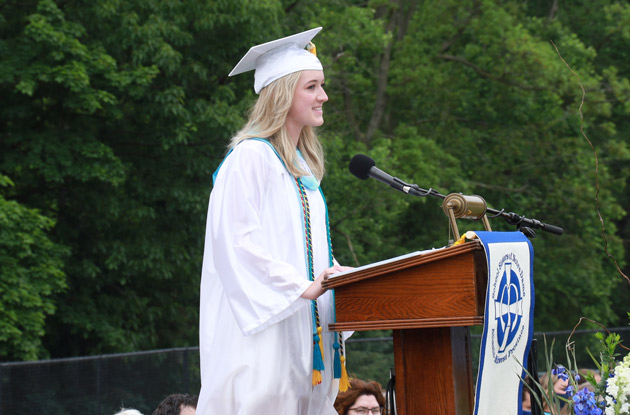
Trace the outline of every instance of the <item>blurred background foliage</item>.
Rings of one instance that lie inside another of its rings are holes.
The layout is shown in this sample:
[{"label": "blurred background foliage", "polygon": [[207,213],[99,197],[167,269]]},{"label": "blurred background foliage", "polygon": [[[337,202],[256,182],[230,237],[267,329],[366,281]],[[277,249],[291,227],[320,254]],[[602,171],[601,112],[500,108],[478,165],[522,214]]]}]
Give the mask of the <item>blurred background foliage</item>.
[{"label": "blurred background foliage", "polygon": [[[536,331],[570,329],[582,315],[612,327],[627,324],[630,284],[616,269],[615,260],[628,275],[630,150],[630,6],[626,1],[552,1],[444,0],[437,2],[366,0],[323,0],[316,2],[280,0],[179,1],[175,0],[3,0],[0,7],[0,360],[28,360],[197,345],[198,292],[206,212],[212,173],[222,158],[230,136],[241,126],[254,99],[251,73],[228,79],[227,74],[250,46],[317,26],[325,27],[315,40],[324,66],[329,100],[320,137],[327,150],[327,174],[323,187],[328,199],[335,256],[341,263],[354,266],[449,243],[449,227],[438,199],[413,199],[372,180],[361,182],[348,173],[347,163],[357,152],[371,156],[378,167],[422,188],[482,195],[492,208],[514,212],[565,228],[562,237],[539,232],[535,239]],[[392,352],[390,344],[356,357],[357,370]],[[490,219],[494,230],[514,230],[500,219]],[[463,229],[480,229],[480,223],[459,223]],[[356,333],[356,337],[388,335],[380,333]],[[366,373],[383,373],[382,366]]]}]

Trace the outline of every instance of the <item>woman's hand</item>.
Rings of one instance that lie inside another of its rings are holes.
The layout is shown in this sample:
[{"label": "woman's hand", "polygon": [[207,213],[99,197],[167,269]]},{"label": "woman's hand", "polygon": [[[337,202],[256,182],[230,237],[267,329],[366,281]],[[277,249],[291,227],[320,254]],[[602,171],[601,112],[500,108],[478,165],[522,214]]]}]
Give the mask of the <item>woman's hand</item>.
[{"label": "woman's hand", "polygon": [[325,269],[306,290],[302,293],[301,297],[308,299],[313,300],[317,298],[323,294],[326,290],[322,286],[322,281],[326,280],[329,276],[334,274],[352,269],[352,267],[342,266],[337,264],[332,267]]}]

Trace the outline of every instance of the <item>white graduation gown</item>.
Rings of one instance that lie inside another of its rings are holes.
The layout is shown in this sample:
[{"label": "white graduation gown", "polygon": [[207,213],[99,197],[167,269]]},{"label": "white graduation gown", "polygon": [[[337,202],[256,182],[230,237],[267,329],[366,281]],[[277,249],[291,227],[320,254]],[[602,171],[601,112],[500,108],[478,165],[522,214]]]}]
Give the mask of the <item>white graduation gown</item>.
[{"label": "white graduation gown", "polygon": [[[328,291],[318,299],[324,345],[324,369],[321,384],[312,387],[313,344],[311,302],[300,297],[310,284],[306,271],[302,211],[294,179],[268,144],[255,140],[246,140],[237,146],[225,160],[219,170],[209,203],[200,297],[200,328],[201,388],[197,410],[197,415],[243,415],[247,414],[292,415],[336,415],[333,405],[338,389],[338,380],[333,380],[332,362],[334,334],[326,330],[333,316],[332,294]],[[314,274],[316,278],[329,264],[329,258],[325,216],[325,205],[319,192],[306,189],[309,201],[314,251]]]}]

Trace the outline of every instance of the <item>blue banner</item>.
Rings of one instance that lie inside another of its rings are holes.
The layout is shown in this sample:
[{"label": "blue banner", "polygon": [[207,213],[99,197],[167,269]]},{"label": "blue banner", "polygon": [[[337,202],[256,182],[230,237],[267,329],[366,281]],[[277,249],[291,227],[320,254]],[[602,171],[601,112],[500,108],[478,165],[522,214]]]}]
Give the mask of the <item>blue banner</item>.
[{"label": "blue banner", "polygon": [[525,375],[524,369],[527,365],[527,357],[530,349],[533,333],[534,290],[533,277],[533,249],[529,240],[520,232],[474,232],[484,245],[488,266],[488,285],[486,297],[484,327],[481,344],[478,377],[477,377],[474,415],[509,415],[522,414],[522,383],[520,379]]}]

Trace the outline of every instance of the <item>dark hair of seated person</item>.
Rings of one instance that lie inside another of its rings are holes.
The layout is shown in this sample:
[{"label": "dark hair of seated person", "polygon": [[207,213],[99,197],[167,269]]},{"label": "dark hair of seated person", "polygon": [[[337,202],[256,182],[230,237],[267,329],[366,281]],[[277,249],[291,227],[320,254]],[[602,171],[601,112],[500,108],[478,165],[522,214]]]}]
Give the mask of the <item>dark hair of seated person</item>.
[{"label": "dark hair of seated person", "polygon": [[171,394],[163,399],[155,410],[152,415],[180,415],[181,409],[185,407],[197,408],[198,397],[196,395],[184,394]]}]

